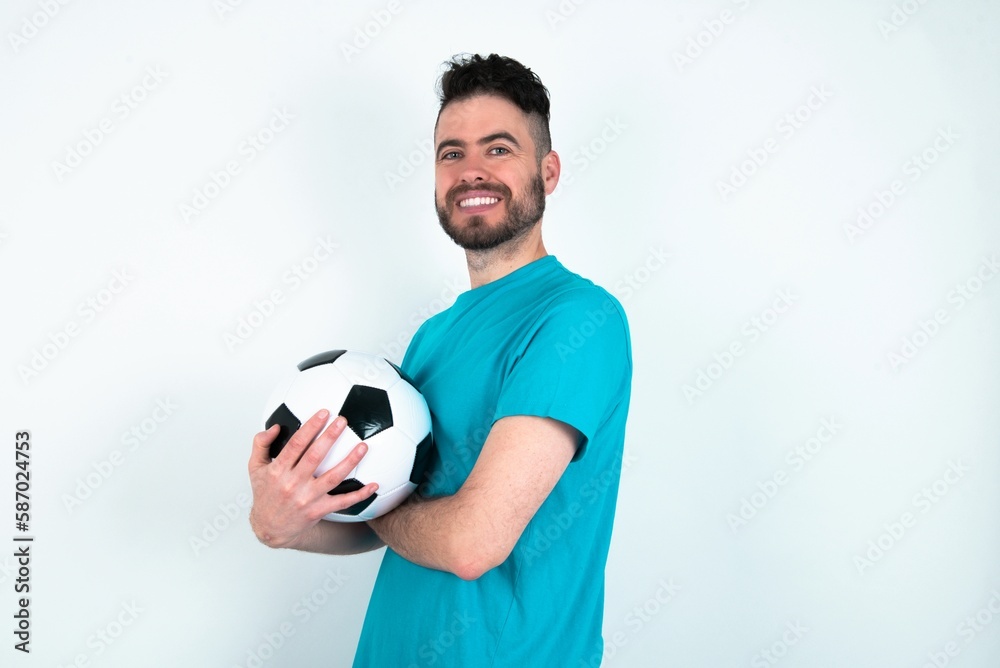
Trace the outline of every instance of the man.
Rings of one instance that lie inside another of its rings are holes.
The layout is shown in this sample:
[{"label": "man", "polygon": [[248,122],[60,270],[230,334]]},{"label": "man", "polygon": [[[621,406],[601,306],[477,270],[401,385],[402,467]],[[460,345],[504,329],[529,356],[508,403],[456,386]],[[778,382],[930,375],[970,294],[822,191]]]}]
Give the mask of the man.
[{"label": "man", "polygon": [[390,668],[427,665],[473,667],[587,666],[600,664],[604,576],[618,487],[632,369],[628,326],[620,304],[604,290],[566,269],[545,250],[540,233],[545,200],[559,182],[560,158],[550,145],[548,92],[536,75],[514,60],[494,55],[454,59],[441,81],[441,105],[435,130],[435,202],[441,226],[465,252],[472,286],[450,308],[426,321],[413,337],[401,364],[429,402],[437,450],[426,481],[404,505],[368,523],[340,524],[318,520],[368,497],[376,485],[337,497],[325,494],[349,474],[365,454],[362,443],[341,463],[315,480],[311,475],[344,427],[340,418],[319,434],[328,414],[322,411],[304,424],[273,463],[266,454],[277,429],[257,433],[249,466],[254,495],[250,524],[265,545],[344,555],[388,546],[373,590],[354,665]]}]

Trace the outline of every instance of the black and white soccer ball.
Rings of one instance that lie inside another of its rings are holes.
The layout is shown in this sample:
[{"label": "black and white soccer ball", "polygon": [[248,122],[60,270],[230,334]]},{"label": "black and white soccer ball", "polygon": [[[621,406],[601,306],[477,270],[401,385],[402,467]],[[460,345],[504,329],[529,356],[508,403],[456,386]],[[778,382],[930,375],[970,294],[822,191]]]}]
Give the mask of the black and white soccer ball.
[{"label": "black and white soccer ball", "polygon": [[270,457],[275,458],[301,424],[322,408],[330,410],[330,418],[324,428],[340,414],[346,418],[347,426],[315,471],[316,477],[339,463],[362,439],[369,447],[367,454],[343,482],[330,491],[331,495],[354,491],[371,482],[379,483],[379,490],[368,498],[344,510],[329,514],[323,519],[341,522],[357,522],[375,518],[395,508],[422,483],[433,446],[430,415],[426,402],[410,380],[398,367],[378,356],[354,351],[336,350],[318,354],[298,364],[297,370],[279,384],[264,409],[265,429],[279,423],[281,429],[270,450]]}]

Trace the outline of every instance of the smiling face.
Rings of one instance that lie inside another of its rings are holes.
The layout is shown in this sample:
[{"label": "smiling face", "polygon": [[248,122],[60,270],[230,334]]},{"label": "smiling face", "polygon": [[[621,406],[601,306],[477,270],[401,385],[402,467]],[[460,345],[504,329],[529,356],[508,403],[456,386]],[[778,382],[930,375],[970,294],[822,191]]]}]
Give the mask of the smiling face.
[{"label": "smiling face", "polygon": [[558,159],[552,151],[539,161],[531,131],[531,119],[514,104],[501,97],[480,95],[449,103],[440,113],[436,130],[435,205],[442,228],[459,245],[468,250],[488,250],[525,236],[542,219],[546,194],[551,193],[558,179]]}]

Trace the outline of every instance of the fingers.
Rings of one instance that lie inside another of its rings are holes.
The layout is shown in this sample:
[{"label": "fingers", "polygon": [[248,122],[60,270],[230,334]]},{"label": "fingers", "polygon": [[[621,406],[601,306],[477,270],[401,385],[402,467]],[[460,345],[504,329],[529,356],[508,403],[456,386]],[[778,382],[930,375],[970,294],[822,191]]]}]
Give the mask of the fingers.
[{"label": "fingers", "polygon": [[367,445],[363,442],[354,447],[349,454],[335,466],[316,478],[314,484],[318,494],[329,500],[322,503],[322,515],[343,510],[352,506],[368,498],[377,491],[379,487],[377,483],[372,482],[355,491],[333,495],[327,494],[345,480],[360,462],[368,451]]},{"label": "fingers", "polygon": [[322,428],[329,416],[329,411],[322,409],[301,425],[290,438],[275,460],[284,463],[290,468],[296,464]]},{"label": "fingers", "polygon": [[[320,488],[325,492],[333,489],[347,478],[347,477],[357,466],[368,451],[367,443],[361,442],[351,450],[345,458],[316,478],[316,486]],[[371,492],[362,496],[360,500],[366,498]]]},{"label": "fingers", "polygon": [[362,460],[368,450],[367,443],[358,443],[344,458],[318,477],[314,477],[315,471],[347,427],[347,421],[339,415],[326,429],[319,433],[330,413],[323,409],[307,421],[293,434],[277,457],[271,462],[268,450],[281,429],[276,425],[254,436],[252,457],[249,463],[256,507],[259,496],[262,508],[272,509],[270,514],[252,525],[261,525],[260,534],[255,526],[255,534],[273,536],[293,534],[303,526],[303,519],[315,523],[327,514],[345,509],[370,497],[379,487],[374,482],[352,492],[334,495],[327,494],[346,479]]},{"label": "fingers", "polygon": [[341,511],[363,501],[368,498],[378,490],[378,483],[371,483],[353,492],[326,496],[329,502],[324,503],[323,512],[323,517],[331,513]]},{"label": "fingers", "polygon": [[260,467],[266,465],[270,462],[269,449],[271,444],[280,432],[280,425],[273,425],[269,428],[256,434],[253,439],[252,450],[248,465],[248,468],[251,473]]},{"label": "fingers", "polygon": [[306,450],[296,466],[302,465],[311,475],[327,455],[330,449],[346,428],[347,422],[344,417],[338,416]]}]

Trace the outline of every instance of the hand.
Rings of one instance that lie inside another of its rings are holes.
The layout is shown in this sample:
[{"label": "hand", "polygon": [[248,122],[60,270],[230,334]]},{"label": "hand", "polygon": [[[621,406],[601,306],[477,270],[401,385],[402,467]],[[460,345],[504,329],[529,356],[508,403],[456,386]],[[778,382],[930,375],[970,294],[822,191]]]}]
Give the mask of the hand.
[{"label": "hand", "polygon": [[280,431],[278,424],[255,435],[248,467],[254,501],[250,513],[250,522],[255,534],[262,543],[271,547],[296,547],[326,514],[345,509],[367,498],[377,490],[377,484],[371,483],[354,492],[332,495],[327,494],[344,480],[362,459],[367,450],[366,443],[360,443],[337,465],[315,478],[313,474],[346,426],[346,419],[338,417],[317,437],[329,415],[329,411],[321,410],[298,429],[275,459],[270,460],[269,447]]}]

